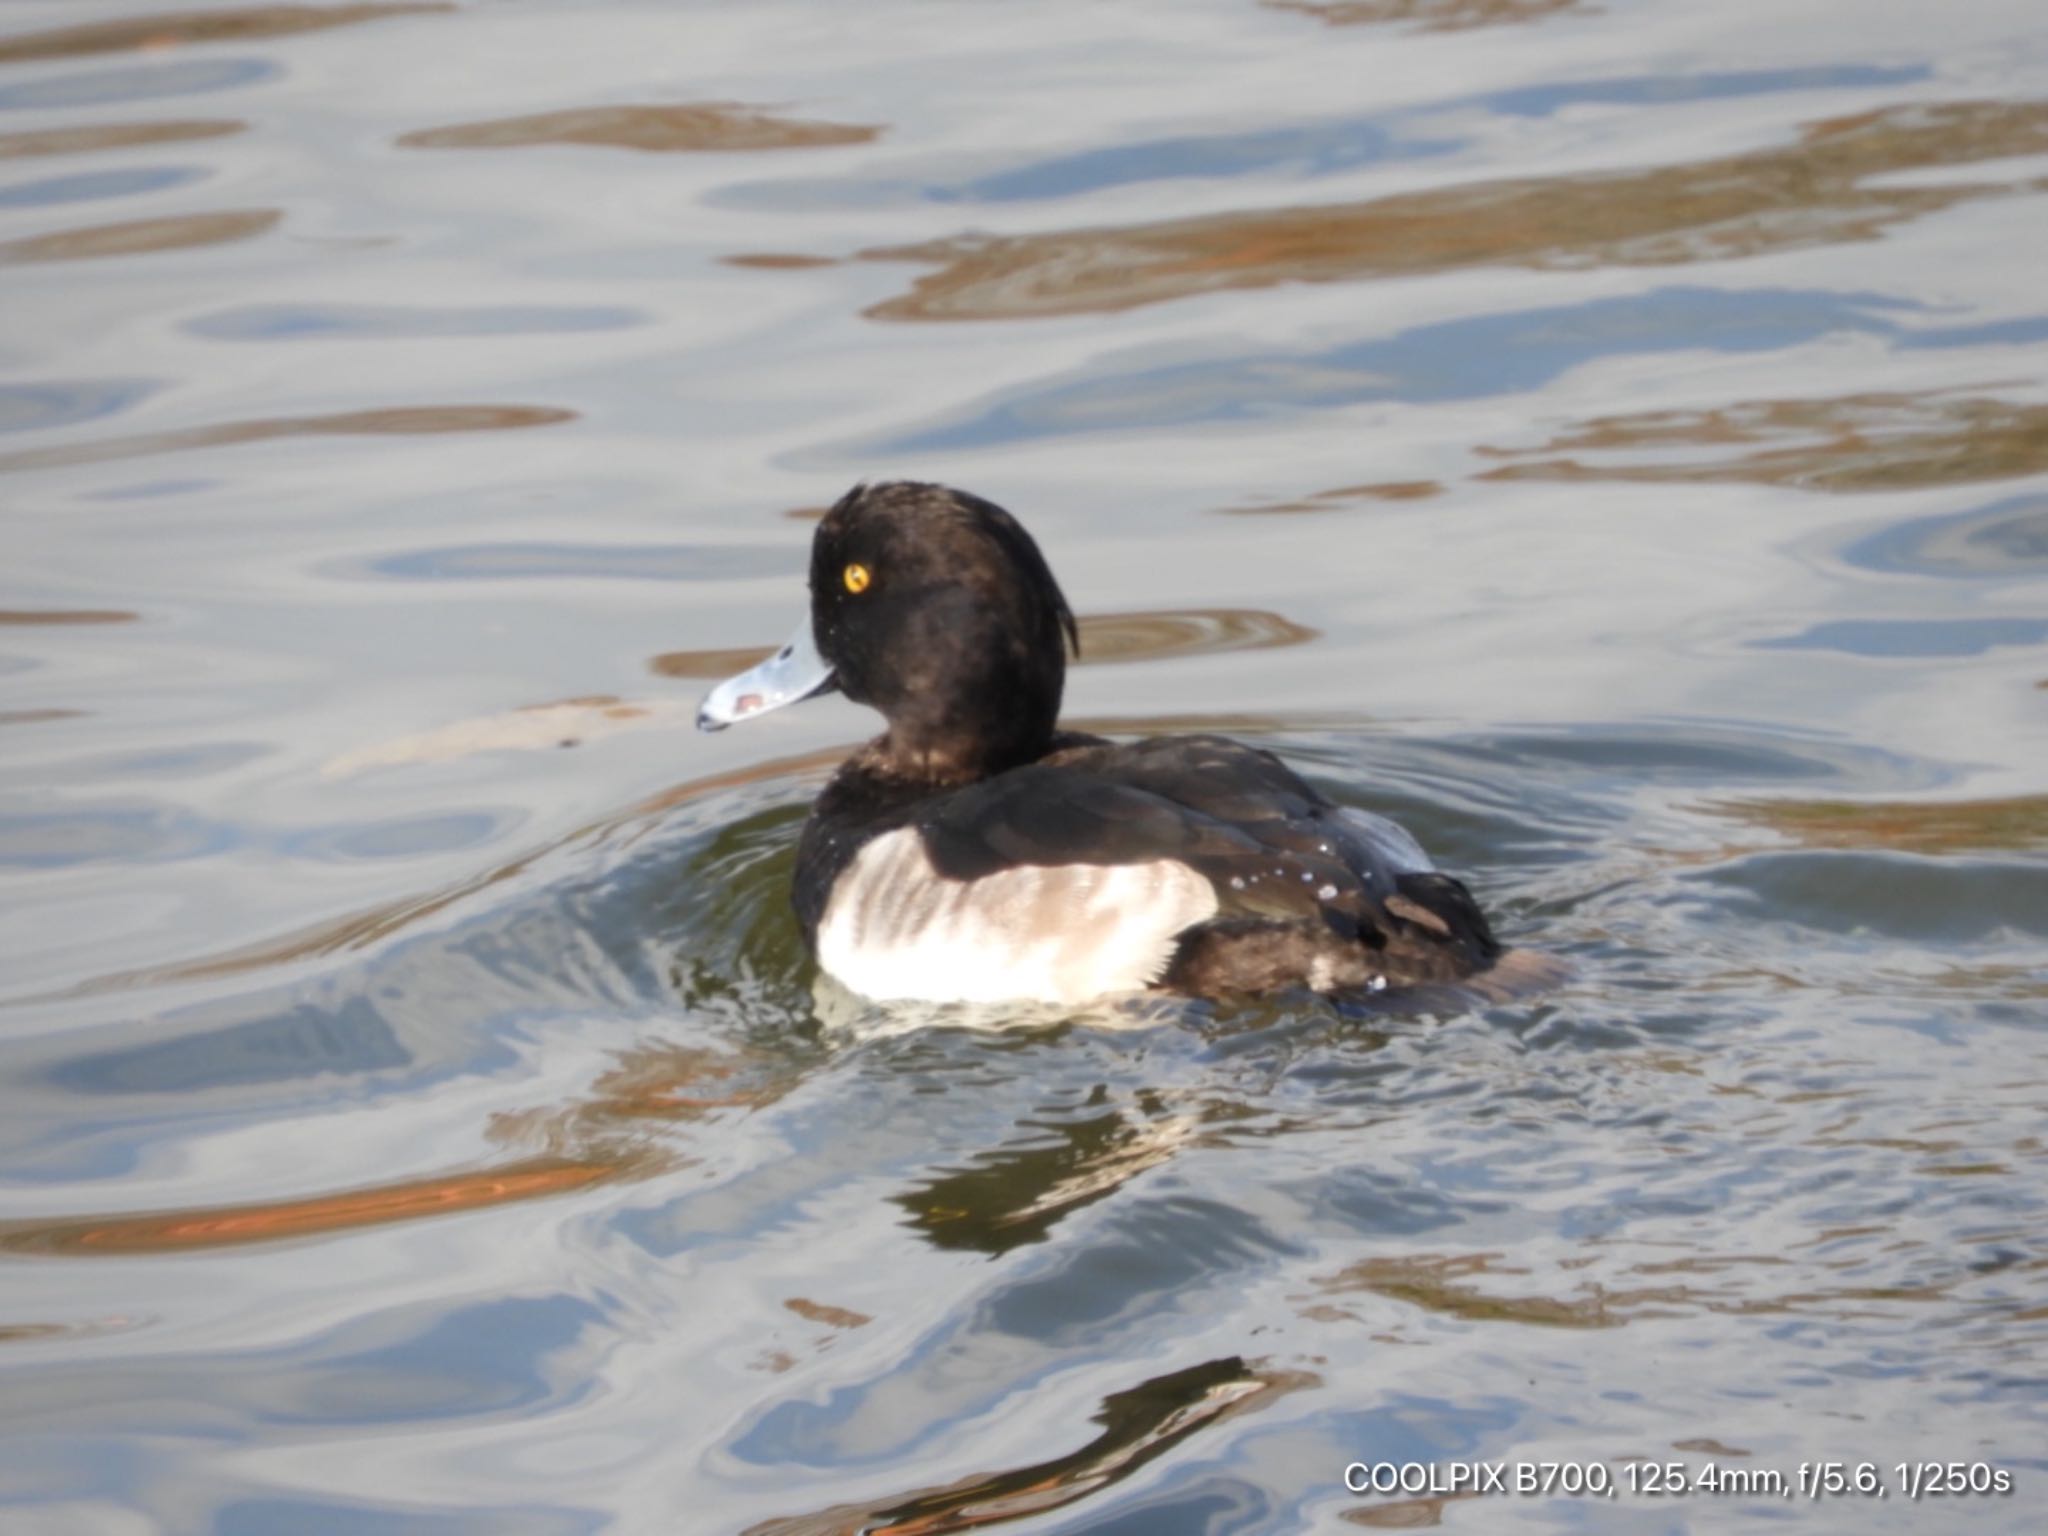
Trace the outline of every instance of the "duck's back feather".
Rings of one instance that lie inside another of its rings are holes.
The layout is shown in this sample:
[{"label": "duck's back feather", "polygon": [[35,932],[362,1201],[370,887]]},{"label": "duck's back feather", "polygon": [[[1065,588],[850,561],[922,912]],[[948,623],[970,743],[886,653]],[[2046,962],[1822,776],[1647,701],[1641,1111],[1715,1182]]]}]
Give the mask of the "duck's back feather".
[{"label": "duck's back feather", "polygon": [[[1461,883],[1433,871],[1412,838],[1388,820],[1334,806],[1271,754],[1217,736],[1184,736],[1117,745],[1078,737],[1038,762],[868,820],[863,840],[836,823],[828,790],[803,854],[814,896],[806,922],[826,968],[871,996],[1070,998],[1151,984],[1201,994],[1303,985],[1325,990],[1454,979],[1482,970],[1500,953],[1483,916]],[[842,812],[851,817],[858,787],[835,785]]]}]

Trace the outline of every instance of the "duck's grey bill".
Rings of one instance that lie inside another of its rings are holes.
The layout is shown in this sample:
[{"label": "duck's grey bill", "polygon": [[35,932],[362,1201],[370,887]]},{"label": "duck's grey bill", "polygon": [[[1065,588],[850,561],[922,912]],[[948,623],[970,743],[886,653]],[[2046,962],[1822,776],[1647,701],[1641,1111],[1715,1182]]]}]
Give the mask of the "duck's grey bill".
[{"label": "duck's grey bill", "polygon": [[806,620],[785,645],[772,656],[748,670],[718,685],[702,702],[697,717],[698,729],[711,732],[833,689],[836,683],[831,667],[819,653],[814,642],[810,624]]}]

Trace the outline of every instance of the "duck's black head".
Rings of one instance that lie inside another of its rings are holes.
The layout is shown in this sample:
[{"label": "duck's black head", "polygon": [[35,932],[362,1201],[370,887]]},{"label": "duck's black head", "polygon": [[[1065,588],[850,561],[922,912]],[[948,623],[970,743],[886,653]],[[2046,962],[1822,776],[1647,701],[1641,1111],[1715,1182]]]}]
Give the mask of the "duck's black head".
[{"label": "duck's black head", "polygon": [[881,711],[889,725],[879,750],[885,767],[902,774],[940,781],[974,779],[1037,758],[1051,741],[1063,691],[1067,644],[1079,645],[1073,615],[1034,541],[1009,513],[986,500],[936,484],[894,482],[854,488],[831,509],[816,530],[810,565],[810,624],[775,657],[715,690],[700,710],[699,725],[712,729],[833,687]]}]

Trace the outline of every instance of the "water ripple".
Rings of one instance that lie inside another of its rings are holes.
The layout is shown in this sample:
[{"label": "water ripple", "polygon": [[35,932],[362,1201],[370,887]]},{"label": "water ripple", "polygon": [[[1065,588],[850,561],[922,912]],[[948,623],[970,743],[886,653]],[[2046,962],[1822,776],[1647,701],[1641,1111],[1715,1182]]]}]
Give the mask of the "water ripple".
[{"label": "water ripple", "polygon": [[0,87],[0,111],[113,105],[169,97],[230,90],[281,77],[279,65],[259,59],[194,60],[70,74]]},{"label": "water ripple", "polygon": [[209,173],[196,167],[139,167],[124,170],[74,174],[0,188],[0,208],[46,207],[150,193],[204,180]]},{"label": "water ripple", "polygon": [[121,413],[163,388],[161,380],[134,378],[105,378],[101,379],[47,380],[0,386],[0,432],[36,431],[71,425]]},{"label": "water ripple", "polygon": [[1165,222],[1016,235],[973,235],[859,251],[865,261],[922,263],[938,268],[865,312],[876,320],[981,321],[1113,312],[1200,295],[1294,283],[1350,282],[1492,265],[1563,269],[1600,265],[1677,265],[1876,238],[1888,229],[1966,202],[2038,190],[2033,180],[1958,180],[1945,185],[1872,184],[1880,175],[2032,155],[2048,150],[2048,105],[2025,101],[1961,101],[1899,107],[1811,123],[1794,145],[1652,169],[1468,184],[1348,204],[1244,210]]},{"label": "water ripple", "polygon": [[201,316],[185,324],[188,333],[216,340],[271,342],[310,338],[399,339],[587,333],[631,328],[649,322],[645,312],[614,306],[550,306],[421,307],[329,304],[241,306]]},{"label": "water ripple", "polygon": [[320,5],[256,5],[216,11],[179,11],[99,21],[0,38],[0,64],[284,37],[391,17],[452,12],[458,8],[451,0],[358,0],[354,3]]}]

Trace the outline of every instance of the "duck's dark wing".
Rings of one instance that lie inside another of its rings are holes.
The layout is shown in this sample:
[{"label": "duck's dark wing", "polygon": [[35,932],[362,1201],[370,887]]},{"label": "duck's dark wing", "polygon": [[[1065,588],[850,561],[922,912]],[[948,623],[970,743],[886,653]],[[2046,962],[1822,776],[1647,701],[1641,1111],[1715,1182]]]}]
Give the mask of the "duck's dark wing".
[{"label": "duck's dark wing", "polygon": [[1262,990],[1278,985],[1364,985],[1455,978],[1485,968],[1499,951],[1484,917],[1460,882],[1432,870],[1411,838],[1393,823],[1334,806],[1272,755],[1221,737],[1196,736],[1076,747],[948,796],[914,822],[933,869],[948,880],[973,882],[1019,867],[1177,863],[1198,872],[1216,895],[1216,913],[1182,935],[1165,980],[1188,991]]}]

